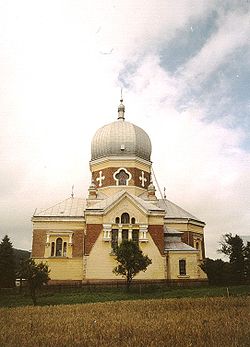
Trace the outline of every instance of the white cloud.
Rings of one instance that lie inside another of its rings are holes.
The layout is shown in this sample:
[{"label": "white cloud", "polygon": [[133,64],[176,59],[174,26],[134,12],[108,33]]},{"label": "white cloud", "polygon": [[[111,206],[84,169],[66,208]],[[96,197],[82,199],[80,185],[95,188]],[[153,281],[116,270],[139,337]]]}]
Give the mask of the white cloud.
[{"label": "white cloud", "polygon": [[[242,131],[225,129],[221,123],[204,123],[202,119],[211,103],[209,99],[206,105],[197,102],[184,105],[187,111],[179,112],[175,104],[181,100],[189,82],[196,76],[202,81],[221,65],[240,44],[246,44],[247,14],[243,15],[241,20],[236,12],[225,16],[216,33],[195,57],[184,66],[182,73],[171,76],[161,67],[157,49],[174,37],[178,31],[193,21],[200,20],[216,9],[216,1],[159,1],[155,2],[147,1],[95,1],[91,2],[67,1],[45,1],[38,3],[33,1],[5,2],[2,6],[0,14],[0,102],[1,130],[0,137],[2,153],[1,162],[1,182],[9,182],[0,186],[2,198],[0,235],[7,233],[11,236],[16,247],[30,248],[31,232],[30,217],[36,207],[45,207],[69,196],[74,182],[76,195],[83,196],[90,182],[88,162],[90,158],[90,141],[96,129],[116,118],[116,109],[119,97],[119,74],[126,72],[126,81],[130,86],[125,92],[126,118],[142,127],[150,134],[152,140],[154,166],[161,186],[167,186],[167,197],[207,221],[207,235],[209,254],[213,254],[212,248],[221,233],[242,230],[249,221],[247,213],[248,196],[245,192],[249,175],[249,155],[238,146],[244,135]],[[129,63],[136,70],[132,73],[128,72]]]}]

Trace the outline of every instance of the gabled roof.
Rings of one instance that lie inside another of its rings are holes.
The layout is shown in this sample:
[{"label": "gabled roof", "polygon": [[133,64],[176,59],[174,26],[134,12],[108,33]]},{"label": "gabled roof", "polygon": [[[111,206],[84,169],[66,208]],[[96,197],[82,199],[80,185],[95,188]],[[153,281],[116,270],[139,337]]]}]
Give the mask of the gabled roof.
[{"label": "gabled roof", "polygon": [[157,205],[164,210],[165,210],[166,214],[165,218],[186,218],[193,219],[199,221],[201,220],[185,210],[174,203],[166,199],[159,199],[158,203]]},{"label": "gabled roof", "polygon": [[120,202],[123,198],[127,197],[136,203],[137,206],[142,209],[147,213],[154,212],[164,212],[164,210],[148,201],[146,201],[130,193],[125,190],[122,190],[117,193],[106,199],[86,208],[86,211],[106,211],[116,204]]},{"label": "gabled roof", "polygon": [[194,251],[198,252],[198,250],[193,247],[190,246],[183,242],[179,241],[165,241],[165,252],[168,251],[190,251],[194,252]]},{"label": "gabled roof", "polygon": [[84,211],[86,207],[86,201],[87,200],[79,198],[71,197],[58,203],[46,209],[42,209],[36,210],[33,216],[34,217],[40,217],[38,216],[45,217],[83,217],[84,215]]}]

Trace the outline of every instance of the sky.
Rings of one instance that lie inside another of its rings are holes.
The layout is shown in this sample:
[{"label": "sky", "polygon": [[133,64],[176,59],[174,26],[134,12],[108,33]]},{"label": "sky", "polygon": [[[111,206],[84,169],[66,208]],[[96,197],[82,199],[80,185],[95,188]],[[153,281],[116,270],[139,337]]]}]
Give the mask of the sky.
[{"label": "sky", "polygon": [[250,0],[222,1],[208,0],[121,0],[117,1],[43,0],[0,0],[0,222],[0,238],[8,234],[15,248],[31,250],[32,230],[31,218],[36,208],[46,208],[69,197],[73,183],[75,196],[85,198],[90,181],[89,161],[91,139],[98,128],[116,119],[121,87],[123,92],[127,120],[143,128],[151,137],[153,168],[161,189],[166,188],[166,198],[179,205],[206,223],[205,234],[207,256],[214,258],[222,257],[217,252],[222,234],[250,235],[250,21]]}]

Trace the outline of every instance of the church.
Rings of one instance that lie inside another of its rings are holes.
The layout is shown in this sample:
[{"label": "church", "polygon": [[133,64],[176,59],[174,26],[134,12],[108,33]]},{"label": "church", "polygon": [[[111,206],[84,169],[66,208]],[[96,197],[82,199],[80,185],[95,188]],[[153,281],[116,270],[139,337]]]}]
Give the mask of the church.
[{"label": "church", "polygon": [[204,222],[167,199],[157,197],[152,175],[151,148],[151,142],[147,133],[141,128],[125,120],[125,107],[121,98],[118,110],[118,119],[98,129],[92,139],[90,165],[91,177],[87,198],[72,196],[46,209],[37,209],[32,217],[33,231],[32,258],[37,262],[46,262],[50,270],[50,284],[93,283],[119,281],[123,277],[118,277],[112,272],[116,264],[114,250],[123,240],[132,240],[138,244],[140,248],[152,261],[146,271],[138,274],[134,279],[146,281],[163,281],[167,283],[186,284],[207,282],[206,275],[199,266],[205,257],[204,236]]}]

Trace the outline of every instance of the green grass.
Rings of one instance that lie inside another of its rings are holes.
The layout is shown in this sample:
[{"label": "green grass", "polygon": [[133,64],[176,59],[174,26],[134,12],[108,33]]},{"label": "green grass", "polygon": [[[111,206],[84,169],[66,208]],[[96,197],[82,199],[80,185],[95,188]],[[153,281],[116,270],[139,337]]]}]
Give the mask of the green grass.
[{"label": "green grass", "polygon": [[[189,298],[212,297],[216,297],[227,296],[227,287],[213,287],[211,286],[195,288],[173,288],[158,286],[136,286],[131,288],[130,292],[126,292],[124,288],[93,287],[79,288],[63,288],[59,291],[53,291],[49,288],[42,291],[38,294],[38,305],[42,306],[47,305],[56,305],[73,304],[90,303],[129,300],[153,299],[176,298]],[[0,307],[14,307],[32,305],[32,302],[28,294],[18,294],[14,293],[12,294],[7,292],[0,294]],[[240,286],[232,286],[228,287],[230,297],[231,296],[235,296],[250,295],[250,286],[246,285]]]}]

